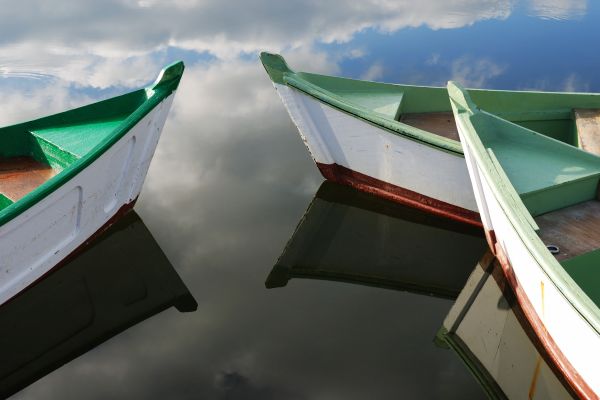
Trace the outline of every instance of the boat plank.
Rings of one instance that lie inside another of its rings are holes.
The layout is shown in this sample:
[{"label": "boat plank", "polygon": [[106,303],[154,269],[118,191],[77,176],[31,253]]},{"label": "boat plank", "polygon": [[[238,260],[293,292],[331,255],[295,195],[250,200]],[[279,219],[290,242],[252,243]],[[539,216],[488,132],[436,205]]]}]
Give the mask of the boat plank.
[{"label": "boat plank", "polygon": [[600,201],[596,200],[591,200],[541,215],[535,218],[536,222],[540,228],[539,235],[543,242],[547,245],[557,245],[561,251],[555,255],[558,261],[563,261],[599,248],[600,248],[600,234],[597,227],[600,226]]},{"label": "boat plank", "polygon": [[17,201],[55,175],[56,171],[48,165],[41,163],[30,157],[13,157],[9,158],[0,158],[0,193],[13,201]]},{"label": "boat plank", "polygon": [[453,114],[450,112],[430,112],[428,113],[415,113],[403,114],[400,118],[400,122],[426,131],[431,132],[443,137],[457,141],[460,141]]},{"label": "boat plank", "polygon": [[595,154],[600,155],[600,109],[575,109],[574,113],[580,146],[585,151]]}]

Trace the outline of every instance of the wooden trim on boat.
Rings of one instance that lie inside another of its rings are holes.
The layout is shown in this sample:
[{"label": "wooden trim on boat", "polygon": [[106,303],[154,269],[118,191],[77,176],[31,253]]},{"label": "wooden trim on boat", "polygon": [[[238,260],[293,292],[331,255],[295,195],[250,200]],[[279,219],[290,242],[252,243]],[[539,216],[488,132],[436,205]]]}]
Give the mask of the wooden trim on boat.
[{"label": "wooden trim on boat", "polygon": [[316,162],[317,166],[326,179],[346,185],[396,202],[423,210],[430,213],[481,228],[483,227],[478,213],[421,194],[366,175],[337,164],[327,164]]},{"label": "wooden trim on boat", "polygon": [[550,334],[537,314],[531,302],[517,280],[508,257],[500,245],[496,245],[497,258],[496,264],[502,268],[492,268],[492,275],[501,290],[508,301],[520,324],[540,354],[565,388],[574,398],[589,399],[599,399],[598,396],[584,380],[562,352]]}]

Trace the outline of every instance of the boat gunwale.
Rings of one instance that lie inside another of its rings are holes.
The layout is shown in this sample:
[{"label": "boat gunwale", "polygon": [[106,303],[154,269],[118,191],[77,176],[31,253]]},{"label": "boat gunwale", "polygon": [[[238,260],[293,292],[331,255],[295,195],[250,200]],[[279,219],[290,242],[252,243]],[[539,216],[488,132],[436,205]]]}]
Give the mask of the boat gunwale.
[{"label": "boat gunwale", "polygon": [[404,137],[418,142],[461,157],[465,157],[460,142],[417,128],[399,121],[380,116],[375,112],[344,100],[340,97],[313,84],[301,78],[296,74],[285,74],[284,76],[284,82],[288,86],[314,98],[319,101],[347,114],[369,123],[392,134]]},{"label": "boat gunwale", "polygon": [[9,222],[25,212],[84,170],[122,138],[138,123],[164,100],[170,96],[177,88],[184,70],[184,65],[182,61],[177,61],[166,66],[162,69],[153,84],[147,87],[135,90],[119,96],[113,97],[56,114],[13,125],[17,126],[40,122],[44,120],[67,112],[71,112],[90,107],[108,101],[117,97],[122,97],[146,91],[147,98],[130,113],[114,130],[110,135],[103,139],[87,153],[54,176],[12,204],[0,210],[0,230]]},{"label": "boat gunwale", "polygon": [[[283,57],[277,54],[262,52],[260,58],[263,65],[273,83],[290,87],[312,97],[321,102],[373,125],[386,131],[458,156],[464,157],[461,142],[382,116],[377,112],[345,100],[341,97],[305,79],[301,74],[329,77],[325,75],[303,72],[297,72],[289,68]],[[573,108],[558,107],[554,109],[497,112],[493,114],[512,121],[528,121],[562,119],[572,114]],[[502,93],[513,94],[525,93],[530,95],[569,96],[590,96],[600,99],[600,93],[539,91],[532,90],[520,91],[497,89],[467,89],[472,92]],[[435,89],[445,89],[441,87],[422,85],[405,85],[353,79],[342,77],[334,78],[354,82],[364,82],[398,88]]]},{"label": "boat gunwale", "polygon": [[[528,212],[523,203],[518,203],[503,186],[511,183],[505,181],[495,168],[491,159],[480,140],[471,121],[468,122],[472,125],[473,131],[463,126],[463,131],[468,135],[476,136],[475,146],[470,146],[472,155],[479,170],[491,184],[488,185],[503,213],[528,252],[536,262],[537,266],[555,287],[558,292],[571,307],[596,334],[600,337],[600,307],[594,303],[554,257],[549,252],[529,222],[522,213]],[[448,85],[449,93],[455,115],[467,113],[469,118],[477,113],[484,113],[496,118],[498,117],[479,109],[473,104],[458,104],[451,91],[460,93],[460,88],[451,80]],[[518,291],[513,287],[518,298],[523,297],[523,301],[533,304],[525,290]],[[518,285],[518,278],[515,274],[515,282],[511,281],[509,276],[505,276],[511,285]],[[575,149],[588,157],[597,157],[575,147]],[[571,381],[571,377],[567,377],[575,387],[581,389],[577,381]],[[462,125],[463,121],[456,117],[457,125]],[[540,318],[540,328],[547,329]],[[532,312],[537,316],[537,311],[532,308]],[[530,321],[533,326],[537,325],[535,321]],[[510,264],[507,268],[512,271]],[[553,336],[548,332],[549,338]],[[506,269],[502,268],[505,275]],[[510,205],[511,199],[514,204]]]}]

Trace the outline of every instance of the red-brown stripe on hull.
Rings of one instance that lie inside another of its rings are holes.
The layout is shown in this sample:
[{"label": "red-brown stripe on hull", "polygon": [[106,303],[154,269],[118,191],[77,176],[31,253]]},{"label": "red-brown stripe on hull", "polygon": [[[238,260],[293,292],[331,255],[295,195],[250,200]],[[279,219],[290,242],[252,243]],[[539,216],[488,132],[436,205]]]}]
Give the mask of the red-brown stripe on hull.
[{"label": "red-brown stripe on hull", "polygon": [[587,384],[562,352],[550,334],[537,314],[531,302],[518,282],[508,259],[501,248],[498,245],[496,249],[498,254],[496,265],[492,271],[492,275],[511,307],[521,326],[544,360],[567,390],[574,398],[587,399],[599,399],[598,395]]},{"label": "red-brown stripe on hull", "polygon": [[478,227],[482,227],[481,219],[478,213],[421,194],[363,174],[337,164],[325,164],[316,162],[317,166],[324,177],[329,180],[342,184],[347,185],[359,190],[369,193],[406,205],[417,208],[429,213],[442,216],[457,221]]},{"label": "red-brown stripe on hull", "polygon": [[93,241],[103,233],[118,220],[133,208],[137,200],[137,197],[130,202],[122,206],[106,223],[90,236],[80,245],[50,269],[29,285],[2,304],[0,308],[12,301],[50,274],[68,263],[69,261],[73,259],[80,253]]}]

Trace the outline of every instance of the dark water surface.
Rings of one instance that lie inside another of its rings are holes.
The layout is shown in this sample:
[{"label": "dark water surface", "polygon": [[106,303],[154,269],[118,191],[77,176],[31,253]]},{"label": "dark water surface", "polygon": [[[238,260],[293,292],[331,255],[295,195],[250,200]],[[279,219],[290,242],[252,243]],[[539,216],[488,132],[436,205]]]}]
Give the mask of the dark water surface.
[{"label": "dark water surface", "polygon": [[[0,45],[0,87],[6,95],[4,121],[23,119],[120,93],[149,81],[162,63],[181,57],[188,66],[135,212],[48,280],[0,310],[0,395],[18,391],[14,399],[367,399],[481,399],[485,395],[456,354],[433,343],[455,295],[487,245],[477,232],[333,185],[321,186],[322,180],[256,57],[260,48],[284,53],[296,68],[358,78],[421,84],[444,84],[450,78],[471,86],[512,89],[600,91],[600,54],[596,51],[600,5],[582,0],[531,1],[496,1],[420,2],[416,5],[332,7],[310,2],[239,4],[239,12],[231,13],[231,6],[180,1],[168,9],[151,0],[98,10],[93,2],[82,2],[66,20],[58,5],[35,34],[54,43],[48,47],[17,27],[20,16],[14,14]],[[124,31],[97,28],[115,25],[114,18],[124,18]],[[82,23],[64,32],[58,25],[76,19]],[[93,15],[94,24],[85,24],[87,15]],[[139,16],[129,12],[140,6]]]}]

